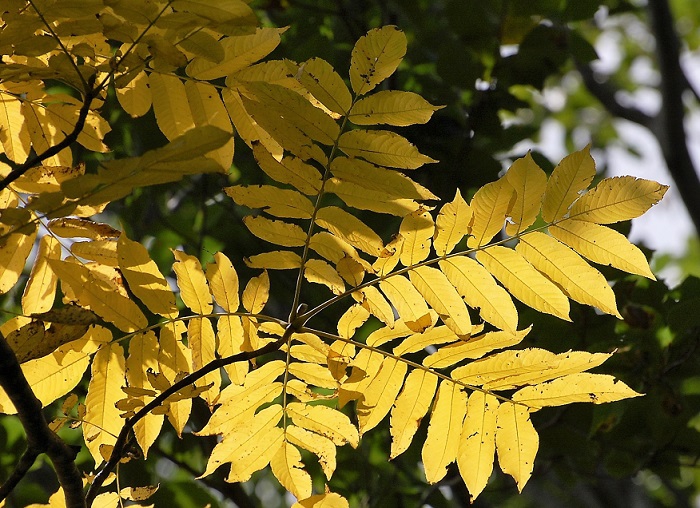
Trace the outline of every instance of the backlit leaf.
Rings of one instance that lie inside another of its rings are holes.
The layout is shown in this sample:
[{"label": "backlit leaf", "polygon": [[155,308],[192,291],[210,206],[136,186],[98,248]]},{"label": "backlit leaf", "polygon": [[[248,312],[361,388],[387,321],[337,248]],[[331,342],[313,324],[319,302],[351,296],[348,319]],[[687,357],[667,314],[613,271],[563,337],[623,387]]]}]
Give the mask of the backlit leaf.
[{"label": "backlit leaf", "polygon": [[426,266],[422,266],[409,271],[409,277],[411,282],[429,304],[438,314],[447,327],[460,337],[469,337],[472,327],[468,309],[460,296],[445,275],[438,269]]},{"label": "backlit leaf", "polygon": [[245,264],[250,268],[265,269],[294,269],[301,266],[301,257],[293,251],[273,251],[254,255],[244,259]]},{"label": "backlit leaf", "polygon": [[173,270],[176,274],[181,297],[186,306],[194,312],[198,314],[210,314],[213,308],[212,300],[207,283],[207,280],[198,259],[181,251],[175,250],[172,251],[176,261],[173,265]]},{"label": "backlit leaf", "polygon": [[339,149],[351,157],[360,157],[373,164],[403,169],[415,169],[427,163],[433,163],[437,161],[420,153],[416,147],[405,138],[390,131],[372,130],[352,130],[341,135],[338,144]]},{"label": "backlit leaf", "polygon": [[33,246],[36,235],[36,231],[28,235],[20,233],[15,233],[8,236],[0,246],[0,294],[7,293],[17,283]]},{"label": "backlit leaf", "polygon": [[364,391],[364,397],[359,401],[356,411],[361,435],[378,425],[391,409],[403,384],[407,369],[407,364],[392,358],[385,358],[382,362],[379,372],[373,380]]},{"label": "backlit leaf", "polygon": [[335,445],[340,446],[348,442],[354,449],[359,443],[359,435],[357,430],[350,421],[346,415],[336,410],[329,407],[318,405],[313,406],[297,402],[293,402],[288,404],[286,409],[287,413],[293,420],[296,425],[308,430],[322,435],[331,440]]},{"label": "backlit leaf", "polygon": [[323,227],[349,244],[371,255],[377,256],[383,247],[383,243],[380,237],[371,229],[361,221],[341,208],[330,206],[319,209],[316,220],[319,226]]},{"label": "backlit leaf", "polygon": [[380,288],[384,293],[395,308],[403,321],[410,329],[416,332],[420,332],[432,324],[432,321],[428,307],[423,297],[410,282],[407,278],[399,275],[389,277],[379,283]]},{"label": "backlit leaf", "polygon": [[371,30],[357,41],[351,55],[350,80],[353,91],[357,95],[362,95],[370,91],[395,71],[406,53],[407,43],[404,33],[395,26],[387,26]]},{"label": "backlit leaf", "polygon": [[516,160],[506,173],[505,178],[515,191],[516,197],[510,212],[512,223],[506,224],[506,233],[512,236],[522,232],[534,223],[540,211],[541,204],[547,185],[547,176],[532,158],[529,152],[526,156]]},{"label": "backlit leaf", "polygon": [[26,286],[22,298],[22,311],[27,315],[49,311],[53,305],[56,291],[58,278],[49,265],[48,259],[60,259],[61,247],[58,241],[50,235],[47,235],[42,237],[39,243],[39,249]]},{"label": "backlit leaf", "polygon": [[157,73],[151,73],[149,80],[153,96],[153,108],[159,128],[169,140],[173,140],[195,126],[194,121],[183,82],[179,77],[175,76]]},{"label": "backlit leaf", "polygon": [[354,104],[348,116],[349,120],[356,125],[370,125],[385,124],[397,126],[407,126],[415,124],[422,124],[428,122],[432,116],[433,112],[442,108],[438,106],[433,106],[419,95],[411,92],[383,90],[361,99]]},{"label": "backlit leaf", "polygon": [[506,179],[501,179],[484,186],[476,192],[470,204],[473,213],[471,230],[467,242],[468,248],[475,248],[488,244],[495,235],[503,228],[506,217],[513,203],[514,191]]},{"label": "backlit leaf", "polygon": [[437,376],[422,369],[414,369],[409,374],[405,381],[403,390],[397,398],[391,414],[391,432],[392,438],[391,455],[392,459],[404,452],[412,441],[422,419],[430,408],[437,386]]},{"label": "backlit leaf", "polygon": [[291,218],[298,218],[307,219],[311,217],[314,207],[310,200],[298,192],[267,185],[262,185],[258,186],[237,186],[224,188],[224,191],[237,203],[252,208],[258,208],[262,209],[267,213],[276,217]]},{"label": "backlit leaf", "polygon": [[490,332],[470,338],[467,342],[459,342],[442,347],[437,351],[426,358],[423,363],[426,367],[439,368],[443,368],[457,363],[465,359],[477,359],[494,350],[501,349],[520,343],[530,330],[530,328],[516,332],[498,331]]},{"label": "backlit leaf", "polygon": [[214,261],[206,266],[206,277],[209,283],[209,287],[215,299],[216,303],[220,306],[227,312],[237,312],[239,305],[239,282],[237,273],[230,260],[225,254],[219,252],[214,255]]},{"label": "backlit leaf", "polygon": [[316,455],[327,479],[330,479],[336,468],[336,446],[332,441],[322,435],[311,432],[295,425],[287,425],[286,432],[287,437],[291,443],[307,450]]},{"label": "backlit leaf", "polygon": [[434,233],[435,227],[432,217],[429,212],[421,208],[415,212],[405,216],[402,221],[400,226],[399,233],[404,239],[402,246],[400,257],[401,263],[405,266],[410,266],[420,262],[426,259],[430,252],[431,240]]},{"label": "backlit leaf", "polygon": [[519,491],[521,491],[531,476],[537,451],[539,447],[539,437],[531,422],[528,409],[522,405],[505,402],[498,407],[497,414],[496,446],[500,468],[515,479]]},{"label": "backlit leaf", "polygon": [[315,195],[320,191],[321,185],[321,176],[317,170],[312,166],[305,163],[297,158],[287,157],[279,161],[260,143],[253,143],[253,152],[256,160],[262,170],[272,179],[282,183],[290,184],[306,195]]},{"label": "backlit leaf", "polygon": [[319,58],[312,58],[303,63],[299,67],[297,78],[312,95],[328,109],[340,115],[345,115],[351,107],[352,101],[352,97],[343,80],[335,71],[329,63]]},{"label": "backlit leaf", "polygon": [[247,216],[243,219],[246,226],[253,234],[259,238],[274,244],[289,247],[296,247],[303,246],[306,238],[306,234],[300,226],[282,221],[276,220],[271,220],[261,216]]},{"label": "backlit leaf", "polygon": [[251,278],[245,288],[242,295],[242,302],[245,309],[254,314],[258,313],[263,309],[267,302],[269,297],[270,285],[269,276],[265,270],[261,275]]},{"label": "backlit leaf", "polygon": [[595,163],[590,154],[590,145],[582,150],[573,153],[565,157],[557,166],[549,178],[542,206],[542,216],[545,221],[550,222],[556,221],[564,216],[575,199],[579,197],[579,193],[588,188],[596,173]]},{"label": "backlit leaf", "polygon": [[438,257],[451,253],[454,248],[464,237],[469,232],[472,215],[472,211],[470,207],[462,197],[458,188],[452,201],[443,205],[436,219],[436,230],[433,245]]},{"label": "backlit leaf", "polygon": [[292,444],[285,441],[277,452],[272,458],[270,462],[272,472],[282,485],[296,497],[300,500],[311,495],[312,491],[312,480],[310,475],[303,469],[304,465],[301,461],[301,455],[297,447]]}]

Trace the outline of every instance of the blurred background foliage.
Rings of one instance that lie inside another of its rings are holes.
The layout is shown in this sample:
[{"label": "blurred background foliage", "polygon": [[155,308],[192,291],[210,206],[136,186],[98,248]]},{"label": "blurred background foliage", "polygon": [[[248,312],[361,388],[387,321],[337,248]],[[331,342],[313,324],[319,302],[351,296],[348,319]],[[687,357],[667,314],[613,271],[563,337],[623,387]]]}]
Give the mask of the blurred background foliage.
[{"label": "blurred background foliage", "polygon": [[[451,200],[457,187],[468,196],[529,150],[545,171],[551,171],[561,155],[591,143],[601,177],[608,169],[610,148],[622,149],[642,164],[638,150],[620,134],[631,110],[649,114],[663,113],[664,103],[659,94],[658,42],[650,21],[650,6],[661,1],[581,0],[253,0],[263,25],[289,27],[273,57],[302,61],[314,56],[324,58],[345,76],[354,42],[369,29],[393,23],[407,33],[410,49],[398,73],[385,84],[386,88],[416,91],[434,104],[445,105],[428,124],[401,131],[424,153],[440,161],[413,175],[442,199]],[[602,406],[582,405],[544,410],[533,417],[542,438],[534,475],[520,496],[513,481],[496,472],[475,507],[700,507],[700,278],[700,243],[693,237],[687,250],[657,257],[656,268],[672,268],[673,282],[651,281],[608,271],[624,321],[572,304],[572,324],[522,309],[520,327],[535,323],[526,346],[541,346],[557,352],[578,349],[618,353],[598,371],[612,373],[647,396]],[[203,175],[171,185],[143,188],[108,208],[103,219],[125,229],[130,238],[143,242],[166,274],[172,262],[171,248],[179,247],[207,262],[220,249],[234,261],[268,249],[244,228],[240,219],[245,214],[220,189],[232,183],[263,183],[265,177],[256,167],[247,147],[238,141],[231,175]],[[215,441],[177,437],[165,427],[147,462],[137,460],[119,467],[123,484],[161,483],[160,490],[152,499],[156,506],[288,506],[293,502],[264,470],[244,485],[225,484],[223,471],[196,482]],[[420,438],[401,457],[388,462],[389,433],[388,421],[364,437],[359,450],[339,450],[338,467],[330,487],[348,498],[352,506],[435,507],[467,507],[470,500],[455,467],[439,485],[426,485],[420,466]],[[120,110],[113,94],[105,107],[113,130],[106,139],[114,157],[138,155],[163,143],[152,113],[135,120]],[[696,62],[700,45],[700,11],[695,0],[673,0],[670,5],[684,61]],[[0,476],[7,477],[22,451],[23,434],[18,423],[4,418],[0,427]],[[49,483],[40,463],[9,499],[10,507],[43,501],[58,487]],[[285,318],[294,282],[282,273],[272,273],[273,294],[268,310]],[[363,217],[388,239],[398,225],[385,217]],[[687,85],[683,122],[697,113],[698,97]],[[189,430],[201,429],[209,413],[202,403],[194,412]],[[312,325],[335,327],[333,309]],[[98,164],[97,155],[84,153],[87,164]],[[91,461],[87,453],[79,455],[79,468]],[[308,304],[318,303],[326,296],[310,294]],[[78,438],[68,429],[62,431],[69,442]],[[12,295],[8,295],[3,308],[12,310]],[[253,275],[241,268],[242,280]],[[634,166],[623,170],[636,175]]]}]

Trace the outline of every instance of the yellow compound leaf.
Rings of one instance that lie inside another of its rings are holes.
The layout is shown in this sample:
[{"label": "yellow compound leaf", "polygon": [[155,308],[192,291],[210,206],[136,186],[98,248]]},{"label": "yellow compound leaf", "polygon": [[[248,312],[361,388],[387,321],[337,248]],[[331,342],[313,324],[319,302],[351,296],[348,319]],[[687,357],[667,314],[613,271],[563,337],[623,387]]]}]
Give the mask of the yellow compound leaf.
[{"label": "yellow compound leaf", "polygon": [[401,263],[405,266],[411,266],[420,262],[427,258],[430,252],[431,240],[434,233],[435,227],[432,217],[429,212],[422,208],[404,217],[400,226],[399,233],[404,239],[401,251],[400,258]]},{"label": "yellow compound leaf", "polygon": [[370,315],[370,314],[362,305],[356,304],[348,308],[338,321],[337,329],[338,331],[338,335],[343,338],[352,338],[356,330],[366,322]]},{"label": "yellow compound leaf", "polygon": [[598,264],[608,265],[623,271],[643,276],[653,280],[656,280],[642,251],[634,245],[623,235],[605,226],[585,221],[569,219],[549,227],[550,234],[586,258]]},{"label": "yellow compound leaf", "polygon": [[344,210],[335,206],[323,207],[318,211],[316,223],[322,227],[349,244],[373,256],[378,256],[384,246],[380,237],[370,228],[357,218]]},{"label": "yellow compound leaf", "polygon": [[475,193],[470,205],[473,213],[471,229],[467,244],[468,248],[476,248],[488,244],[491,240],[503,227],[507,215],[513,203],[514,191],[506,179],[501,179],[485,185]]},{"label": "yellow compound leaf", "polygon": [[373,130],[352,130],[341,135],[337,147],[350,157],[360,157],[373,164],[403,169],[415,169],[427,163],[433,163],[438,161],[420,153],[416,147],[405,138],[391,131]]},{"label": "yellow compound leaf", "polygon": [[95,222],[91,220],[71,217],[62,218],[51,220],[48,225],[48,229],[55,234],[64,238],[73,238],[77,237],[88,238],[94,240],[102,240],[112,238],[118,238],[122,233],[107,224]]},{"label": "yellow compound leaf", "polygon": [[265,270],[261,275],[251,278],[245,288],[242,295],[242,302],[245,309],[249,312],[255,314],[259,313],[265,306],[269,297],[270,285],[269,276]]},{"label": "yellow compound leaf", "polygon": [[356,427],[354,426],[346,415],[339,411],[326,406],[318,405],[313,406],[302,403],[293,402],[288,404],[286,409],[287,413],[293,420],[296,425],[312,432],[322,435],[329,439],[337,446],[341,446],[348,442],[354,449],[359,445],[359,435]]},{"label": "yellow compound leaf", "polygon": [[306,237],[305,231],[298,225],[276,220],[271,220],[261,216],[246,216],[243,220],[246,226],[256,237],[274,244],[289,247],[299,247],[304,245]]},{"label": "yellow compound leaf", "polygon": [[327,494],[315,495],[300,501],[291,506],[293,508],[349,508],[349,504],[348,501],[337,493],[325,493]]},{"label": "yellow compound leaf", "polygon": [[407,327],[414,331],[419,333],[432,324],[432,319],[427,305],[423,297],[410,282],[407,278],[399,275],[389,277],[379,283],[380,288],[384,293],[392,304]]},{"label": "yellow compound leaf", "polygon": [[596,187],[576,201],[570,211],[570,218],[604,224],[613,223],[633,219],[643,214],[650,208],[661,200],[669,187],[653,181],[626,176],[603,179]]},{"label": "yellow compound leaf", "polygon": [[227,256],[221,252],[217,252],[214,256],[214,261],[206,266],[206,277],[209,283],[209,287],[218,305],[222,307],[226,312],[237,312],[240,303],[239,294],[239,282],[237,273],[231,262]]},{"label": "yellow compound leaf", "polygon": [[565,320],[570,321],[569,315],[569,301],[560,289],[539,272],[518,253],[511,249],[499,246],[493,246],[486,250],[477,252],[477,260],[507,288],[510,293],[523,303],[541,312],[551,314]]},{"label": "yellow compound leaf", "polygon": [[595,163],[590,154],[590,145],[582,150],[573,153],[567,156],[561,161],[550,175],[542,205],[542,218],[549,223],[556,221],[564,216],[575,199],[579,197],[579,193],[588,188],[596,173]]},{"label": "yellow compound leaf", "polygon": [[153,108],[158,126],[167,139],[171,141],[196,126],[194,121],[183,82],[179,77],[171,75],[157,73],[153,72],[149,77],[152,94]]},{"label": "yellow compound leaf", "polygon": [[471,334],[472,328],[469,312],[464,302],[446,276],[438,269],[426,266],[422,266],[409,271],[409,277],[411,282],[428,303],[438,314],[447,327],[460,337],[467,338]]},{"label": "yellow compound leaf", "polygon": [[111,239],[106,240],[95,240],[84,242],[74,242],[70,247],[71,254],[88,260],[95,261],[99,264],[114,267],[119,267],[119,257],[117,251],[117,242]]},{"label": "yellow compound leaf", "polygon": [[294,157],[286,157],[279,161],[260,143],[253,143],[253,152],[256,160],[261,169],[271,178],[279,182],[291,185],[306,195],[315,195],[320,191],[321,185],[321,176],[315,168]]},{"label": "yellow compound leaf", "polygon": [[641,395],[630,388],[624,383],[608,375],[584,373],[567,375],[554,380],[532,386],[527,386],[517,391],[513,396],[513,400],[535,409],[552,406],[558,406],[578,402],[585,402],[597,404],[612,402]]},{"label": "yellow compound leaf", "polygon": [[137,72],[134,76],[127,84],[116,88],[116,95],[122,109],[133,118],[141,117],[150,110],[152,103],[152,93],[147,74],[144,72]]},{"label": "yellow compound leaf", "polygon": [[30,139],[29,132],[23,127],[24,121],[19,98],[9,94],[3,94],[0,97],[0,138],[4,151],[8,158],[14,162],[21,164],[26,160],[30,152]]},{"label": "yellow compound leaf", "polygon": [[44,235],[39,242],[39,249],[21,300],[23,314],[28,315],[45,312],[49,311],[53,305],[56,291],[58,278],[51,268],[48,262],[49,259],[60,259],[61,251],[61,247],[58,241],[53,237],[49,235]]},{"label": "yellow compound leaf", "polygon": [[262,209],[267,213],[276,217],[308,219],[312,215],[314,207],[310,200],[295,190],[281,189],[270,185],[248,186],[238,185],[240,186],[227,187],[223,189],[236,203],[253,209],[257,208]]},{"label": "yellow compound leaf", "polygon": [[270,156],[272,161],[276,161],[282,157],[283,149],[281,145],[276,141],[261,127],[256,123],[245,108],[241,95],[235,89],[225,88],[221,92],[225,107],[235,128],[236,132],[247,145],[254,148],[256,144],[262,147],[265,151],[276,156],[274,157]]},{"label": "yellow compound leaf", "polygon": [[[181,342],[180,337],[185,330],[185,325],[181,322],[172,322],[161,327],[159,335],[160,348],[158,354],[159,371],[172,383],[181,371],[187,373],[192,371],[191,351]],[[168,407],[168,419],[180,436],[190,416],[192,399],[186,398],[181,400],[170,403]]]},{"label": "yellow compound leaf", "polygon": [[474,390],[468,398],[466,415],[460,437],[457,458],[457,463],[460,473],[469,491],[472,503],[484,489],[492,473],[496,447],[495,437],[496,437],[497,410],[500,402],[492,395]]},{"label": "yellow compound leaf", "polygon": [[276,404],[264,409],[225,435],[223,440],[216,445],[210,456],[205,470],[201,477],[208,476],[224,463],[231,463],[231,468],[227,481],[234,483],[248,480],[253,473],[267,466],[270,461],[284,443],[283,430],[276,426],[283,414],[282,407]]},{"label": "yellow compound leaf", "polygon": [[310,474],[303,469],[304,465],[301,461],[301,455],[297,447],[290,443],[285,441],[275,455],[271,459],[270,464],[272,472],[281,484],[298,499],[302,499],[311,495],[312,491],[312,480]]},{"label": "yellow compound leaf", "polygon": [[331,374],[327,367],[311,363],[291,362],[288,368],[289,373],[301,380],[310,385],[331,389],[338,389],[338,383]]},{"label": "yellow compound leaf", "polygon": [[411,335],[394,348],[393,353],[398,356],[402,356],[406,354],[423,350],[431,346],[435,346],[446,343],[460,341],[460,337],[458,336],[446,326],[435,326],[423,332]]},{"label": "yellow compound leaf", "polygon": [[369,125],[386,124],[396,126],[406,126],[427,123],[432,116],[433,112],[442,108],[444,106],[433,106],[418,94],[412,92],[383,90],[361,99],[354,104],[348,116],[349,120],[356,125]]},{"label": "yellow compound leaf", "polygon": [[147,327],[148,321],[136,304],[127,297],[123,296],[119,291],[115,291],[115,286],[100,277],[84,266],[73,263],[50,259],[49,263],[52,269],[58,276],[62,282],[68,285],[80,304],[89,308],[98,315],[116,326],[123,331],[130,332]]},{"label": "yellow compound leaf", "polygon": [[498,285],[491,274],[481,265],[471,258],[464,256],[452,258],[439,262],[440,268],[470,307],[480,309],[480,315],[483,320],[494,325],[500,329],[514,333],[517,327],[518,315],[514,304],[508,292]]},{"label": "yellow compound leaf", "polygon": [[232,135],[223,145],[205,156],[217,162],[227,172],[232,163],[234,150],[233,129],[228,113],[217,89],[212,84],[192,81],[185,81],[185,90],[195,126],[201,126],[212,125]]},{"label": "yellow compound leaf", "polygon": [[555,239],[543,233],[533,232],[522,237],[515,249],[538,270],[559,286],[572,299],[578,302],[596,307],[606,313],[611,314],[622,319],[617,309],[614,293],[603,275],[583,260],[578,254]]},{"label": "yellow compound leaf", "polygon": [[394,323],[394,312],[390,305],[376,287],[372,286],[367,287],[362,289],[361,292],[363,296],[362,305],[373,315],[390,327],[393,327]]},{"label": "yellow compound leaf", "polygon": [[335,295],[342,294],[345,290],[345,284],[342,278],[334,268],[325,261],[317,259],[309,259],[305,265],[304,276],[309,282],[321,284],[327,286]]},{"label": "yellow compound leaf", "polygon": [[36,235],[36,230],[28,235],[20,233],[14,233],[8,236],[0,246],[0,294],[7,293],[17,283],[33,246]]},{"label": "yellow compound leaf", "polygon": [[312,58],[301,64],[300,64],[297,78],[302,85],[322,104],[331,111],[341,115],[346,115],[352,104],[352,97],[343,80],[328,62],[319,58]]},{"label": "yellow compound leaf", "polygon": [[407,363],[388,357],[383,360],[379,371],[376,376],[364,391],[364,396],[359,402],[356,409],[360,431],[360,434],[364,434],[379,424],[391,409],[403,384],[407,369]]},{"label": "yellow compound leaf", "polygon": [[124,351],[120,344],[115,342],[101,345],[93,360],[92,367],[92,373],[85,402],[86,412],[83,429],[86,445],[96,463],[102,463],[102,457],[98,448],[103,445],[114,445],[123,424],[119,411],[115,405],[117,401],[123,398],[124,394],[120,388],[124,385],[125,369]]},{"label": "yellow compound leaf", "polygon": [[406,35],[395,26],[386,26],[381,28],[371,30],[357,41],[351,53],[350,77],[351,87],[356,95],[362,95],[370,91],[395,71],[405,55],[407,47]]},{"label": "yellow compound leaf", "polygon": [[523,350],[509,350],[474,361],[462,367],[452,370],[451,377],[464,383],[475,386],[483,385],[495,389],[508,389],[526,383],[531,379],[536,379],[548,375],[551,371],[555,377],[560,360],[557,355],[546,350],[534,348]]},{"label": "yellow compound leaf", "polygon": [[501,470],[515,479],[519,491],[520,493],[531,476],[537,451],[539,447],[539,437],[531,422],[528,409],[524,406],[508,402],[504,402],[498,407],[497,414],[496,449]]},{"label": "yellow compound leaf", "polygon": [[442,206],[436,220],[436,230],[433,245],[438,256],[443,256],[452,252],[457,244],[469,233],[472,215],[472,211],[470,207],[462,197],[458,188],[452,201]]},{"label": "yellow compound leaf", "polygon": [[336,447],[334,443],[325,437],[302,428],[295,425],[288,425],[286,429],[286,435],[289,442],[297,446],[305,449],[314,454],[318,457],[319,463],[327,479],[331,478],[336,468]]},{"label": "yellow compound leaf", "polygon": [[384,190],[380,191],[369,189],[363,186],[334,177],[327,181],[326,188],[327,192],[334,193],[345,202],[348,206],[359,209],[389,214],[400,217],[404,216],[419,209],[420,205],[415,201],[408,199],[398,199]]},{"label": "yellow compound leaf", "polygon": [[117,249],[120,270],[128,282],[130,290],[142,301],[151,312],[170,318],[177,318],[178,312],[175,301],[175,296],[171,290],[169,284],[159,270],[156,264],[150,257],[146,248],[138,242],[129,239],[122,233],[117,243]]},{"label": "yellow compound leaf", "polygon": [[426,478],[429,483],[433,484],[441,480],[447,472],[447,466],[456,459],[463,422],[467,407],[467,396],[461,387],[449,381],[443,381],[440,385],[431,415],[427,436],[422,451],[422,459],[424,466]]},{"label": "yellow compound leaf", "polygon": [[422,419],[430,408],[437,386],[437,376],[422,369],[414,369],[409,374],[405,381],[403,389],[397,399],[391,414],[391,431],[392,441],[390,458],[393,459],[405,451],[410,445]]},{"label": "yellow compound leaf", "polygon": [[455,364],[465,359],[477,359],[494,350],[506,348],[520,343],[530,330],[530,328],[516,332],[502,331],[489,332],[485,334],[470,338],[467,342],[460,342],[442,347],[425,359],[423,363],[426,367],[435,368],[444,368]]},{"label": "yellow compound leaf", "polygon": [[526,156],[515,161],[506,173],[505,178],[515,191],[516,197],[511,210],[511,222],[507,224],[505,229],[507,234],[512,236],[522,232],[534,223],[540,211],[541,204],[547,185],[547,177],[543,170],[536,164],[529,152]]},{"label": "yellow compound leaf", "polygon": [[181,251],[175,250],[172,251],[176,261],[173,265],[173,270],[176,275],[181,297],[185,305],[197,314],[208,314],[212,312],[213,307],[212,300],[207,283],[207,280],[198,259]]},{"label": "yellow compound leaf", "polygon": [[[215,359],[216,342],[214,330],[210,320],[206,318],[194,318],[189,321],[187,330],[188,346],[192,353],[192,366],[195,371],[210,363]],[[211,407],[213,405],[219,393],[219,388],[221,384],[221,377],[220,372],[216,370],[204,376],[194,383],[198,387],[203,387],[210,384],[214,384],[203,393],[203,397]]]},{"label": "yellow compound leaf", "polygon": [[301,257],[293,251],[279,251],[275,251],[263,253],[244,258],[244,262],[248,267],[258,269],[282,270],[289,269],[295,269],[301,267]]},{"label": "yellow compound leaf", "polygon": [[[237,316],[221,316],[217,322],[217,352],[220,357],[225,358],[241,352],[245,343],[245,332],[242,325],[241,318]],[[237,384],[243,384],[245,377],[248,372],[249,364],[247,361],[242,361],[231,364],[224,367],[232,383]]]}]

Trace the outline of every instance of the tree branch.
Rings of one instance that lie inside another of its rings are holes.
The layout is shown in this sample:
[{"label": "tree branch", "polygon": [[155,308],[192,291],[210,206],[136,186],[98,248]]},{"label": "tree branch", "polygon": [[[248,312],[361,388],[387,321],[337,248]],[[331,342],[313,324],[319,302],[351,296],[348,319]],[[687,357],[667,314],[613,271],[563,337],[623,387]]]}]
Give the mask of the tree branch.
[{"label": "tree branch", "polygon": [[18,416],[27,436],[27,448],[12,474],[0,489],[0,500],[4,499],[25,475],[40,453],[46,453],[52,462],[60,483],[63,488],[67,507],[72,508],[85,508],[85,500],[83,492],[82,477],[75,464],[76,452],[64,442],[50,429],[42,411],[42,404],[36,397],[25,377],[15,355],[2,334],[0,334],[0,386],[4,389],[17,411]]}]

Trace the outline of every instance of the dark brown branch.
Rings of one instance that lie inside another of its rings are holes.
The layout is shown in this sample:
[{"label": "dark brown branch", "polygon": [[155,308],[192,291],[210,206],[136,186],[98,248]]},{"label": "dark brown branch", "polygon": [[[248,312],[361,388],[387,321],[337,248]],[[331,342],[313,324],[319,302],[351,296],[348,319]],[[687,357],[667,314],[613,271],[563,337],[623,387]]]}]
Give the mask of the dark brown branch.
[{"label": "dark brown branch", "polygon": [[266,345],[258,350],[240,353],[224,358],[216,359],[200,369],[190,374],[164,391],[143,407],[133,416],[126,420],[118,437],[108,461],[102,464],[94,478],[93,482],[88,491],[86,497],[87,506],[91,506],[99,489],[124,455],[128,436],[135,424],[164,402],[171,396],[180,390],[189,386],[209,373],[228,365],[241,361],[247,361],[277,350],[288,340],[290,336],[302,326],[303,322],[295,320],[287,326],[284,334],[277,340]]},{"label": "dark brown branch", "polygon": [[42,404],[36,397],[25,377],[14,353],[0,333],[0,385],[5,391],[15,407],[18,416],[27,436],[27,449],[21,458],[19,463],[8,480],[0,489],[5,498],[24,476],[39,454],[46,453],[52,462],[65,495],[66,505],[70,508],[84,508],[85,504],[81,475],[75,464],[76,451],[66,444],[50,429],[42,411]]}]

